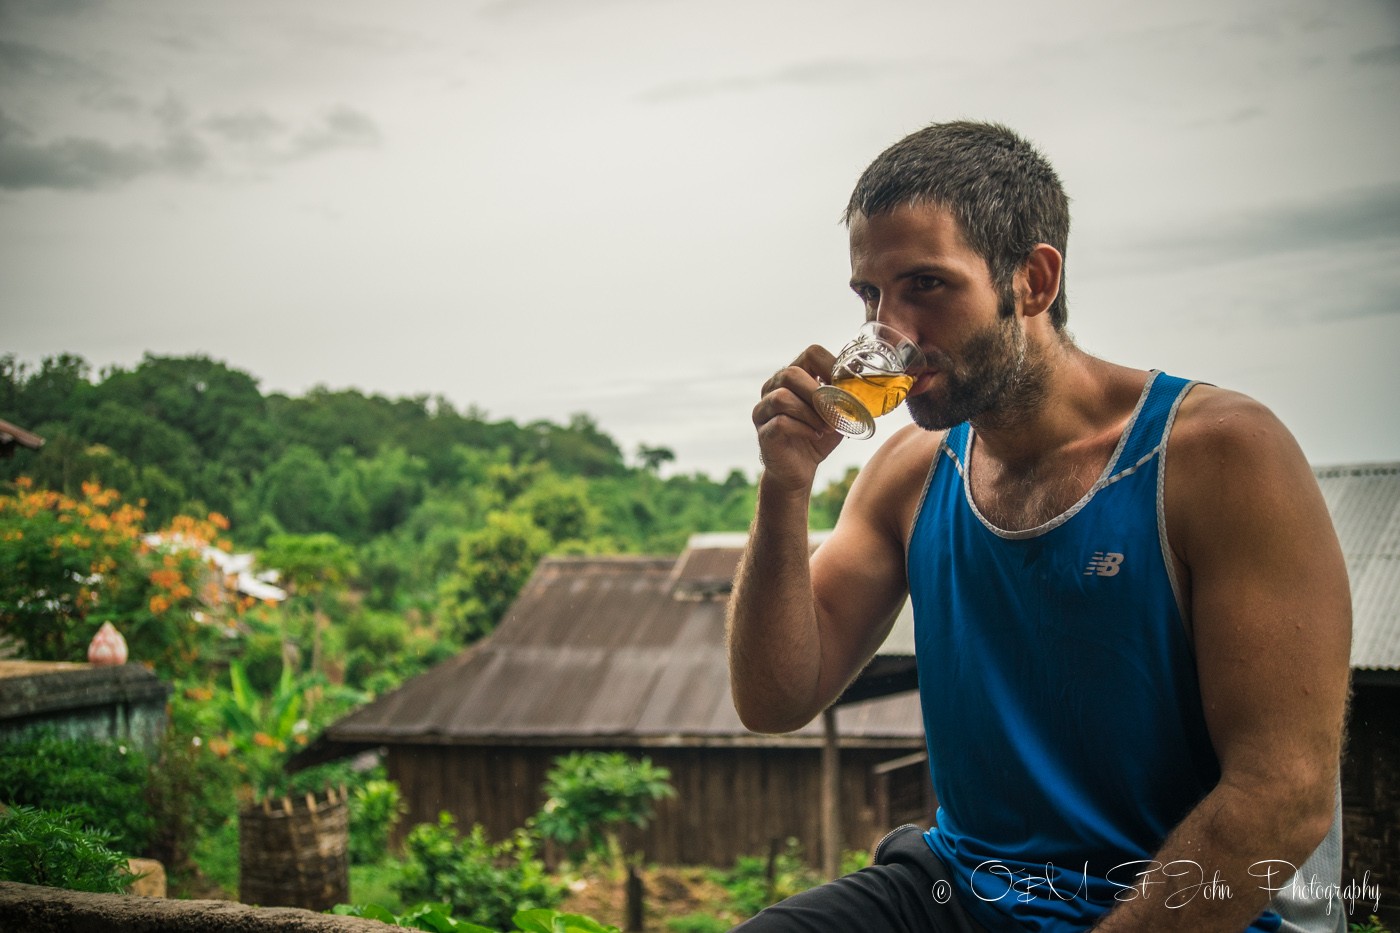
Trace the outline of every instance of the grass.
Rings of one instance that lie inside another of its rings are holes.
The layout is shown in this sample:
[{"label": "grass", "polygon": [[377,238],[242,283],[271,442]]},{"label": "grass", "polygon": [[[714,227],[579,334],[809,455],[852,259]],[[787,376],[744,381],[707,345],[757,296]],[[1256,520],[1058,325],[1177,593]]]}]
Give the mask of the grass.
[{"label": "grass", "polygon": [[390,859],[379,863],[370,865],[351,865],[349,869],[349,882],[350,904],[377,904],[397,914],[403,912],[404,906],[392,886],[400,871],[399,864]]}]

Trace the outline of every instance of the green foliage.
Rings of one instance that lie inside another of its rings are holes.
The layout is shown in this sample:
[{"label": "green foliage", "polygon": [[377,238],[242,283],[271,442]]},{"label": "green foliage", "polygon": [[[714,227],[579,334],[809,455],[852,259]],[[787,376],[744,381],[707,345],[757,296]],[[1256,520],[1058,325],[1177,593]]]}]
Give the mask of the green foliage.
[{"label": "green foliage", "polygon": [[260,553],[260,563],[277,568],[285,584],[295,592],[315,596],[343,586],[355,571],[355,550],[332,534],[322,532],[313,534],[280,534],[269,537]]},{"label": "green foliage", "polygon": [[138,750],[121,744],[89,739],[63,739],[49,732],[12,740],[0,744],[0,800],[11,805],[25,805],[46,810],[62,810],[86,827],[106,833],[111,846],[132,856],[146,853],[156,827],[146,804],[150,760]]},{"label": "green foliage", "polygon": [[[187,721],[182,717],[177,717],[162,739],[157,766],[151,769],[148,790],[149,810],[156,826],[149,853],[164,864],[172,888],[193,878],[197,868],[213,868],[195,860],[196,848],[202,839],[218,832],[225,826],[235,827],[236,795],[242,776],[235,760],[216,755],[205,743],[179,727]],[[236,863],[228,874],[229,882],[236,888]],[[172,712],[185,704],[178,698],[172,705]],[[236,834],[232,845],[236,855]]]},{"label": "green foliage", "polygon": [[554,907],[563,897],[563,888],[550,879],[529,835],[521,831],[498,843],[489,842],[481,825],[475,825],[467,836],[460,838],[451,815],[443,812],[437,825],[421,824],[411,830],[406,840],[406,863],[396,889],[404,903],[432,902],[450,905],[452,913],[474,923],[500,927],[511,921],[517,910]]},{"label": "green foliage", "polygon": [[0,493],[0,609],[0,630],[20,640],[25,657],[41,660],[85,661],[87,645],[103,622],[112,622],[127,640],[131,659],[152,662],[159,671],[170,676],[188,671],[217,636],[216,623],[235,619],[243,609],[202,558],[203,545],[218,546],[223,517],[211,514],[205,521],[179,515],[158,532],[169,544],[153,546],[144,538],[144,511],[121,501],[118,492],[85,482],[78,497],[34,487],[28,478],[20,477],[10,494]]},{"label": "green foliage", "polygon": [[[752,516],[755,488],[738,470],[719,482],[697,474],[666,476],[676,465],[670,449],[641,445],[633,466],[591,416],[577,413],[564,424],[489,421],[479,409],[457,410],[442,398],[398,398],[318,388],[299,398],[260,393],[255,378],[205,357],[145,357],[137,366],[94,372],[81,357],[63,354],[31,367],[0,355],[0,415],[46,437],[45,447],[0,462],[0,630],[18,642],[21,657],[83,661],[91,636],[107,620],[127,639],[132,657],[179,686],[172,705],[172,735],[152,776],[149,801],[159,826],[151,844],[171,872],[236,890],[236,800],[248,787],[283,788],[313,775],[282,776],[285,758],[336,715],[422,671],[495,627],[543,555],[554,553],[677,553],[691,533],[745,529]],[[291,599],[274,607],[249,608],[195,550],[150,546],[144,536],[156,532],[241,550],[261,548],[260,568],[280,570]]]},{"label": "green foliage", "polygon": [[538,527],[528,516],[507,512],[488,516],[485,527],[465,534],[461,539],[459,559],[456,570],[439,588],[439,613],[452,636],[461,643],[482,637],[493,629],[531,574],[540,558],[548,551],[550,540],[548,533]]},{"label": "green foliage", "polygon": [[857,467],[850,467],[840,480],[829,483],[826,488],[812,497],[810,508],[809,522],[811,527],[817,529],[829,529],[834,527],[859,471]]},{"label": "green foliage", "polygon": [[769,875],[768,858],[761,856],[740,856],[731,870],[714,873],[715,880],[729,891],[734,909],[748,917],[770,905],[821,883],[822,877],[803,862],[801,847],[796,838],[788,838],[784,849],[774,857],[771,881]]},{"label": "green foliage", "polygon": [[693,913],[677,917],[669,918],[665,921],[666,929],[672,933],[725,933],[733,927],[732,922],[704,913]]},{"label": "green foliage", "polygon": [[1365,922],[1353,922],[1348,927],[1348,933],[1389,933],[1388,927],[1384,925],[1377,916],[1373,915]]},{"label": "green foliage", "polygon": [[349,800],[350,832],[349,841],[349,856],[352,864],[371,864],[388,858],[390,835],[407,808],[397,783],[377,777],[352,790]]},{"label": "green foliage", "polygon": [[[331,914],[368,918],[396,926],[440,933],[500,933],[491,928],[453,918],[447,905],[424,903],[398,916],[386,908],[376,904],[358,905],[336,905]],[[519,910],[511,917],[510,933],[622,933],[616,927],[605,925],[585,916],[548,909]]]},{"label": "green foliage", "polygon": [[132,879],[126,857],[109,847],[110,835],[99,830],[84,829],[80,817],[70,809],[51,811],[24,806],[17,806],[0,815],[0,880],[97,893],[125,893]]},{"label": "green foliage", "polygon": [[615,832],[627,825],[644,828],[653,816],[656,802],[675,795],[667,769],[652,764],[649,758],[634,759],[621,752],[577,752],[556,758],[543,787],[547,800],[539,814],[534,817],[534,826],[542,837],[556,841],[569,850],[601,855],[616,847]]}]

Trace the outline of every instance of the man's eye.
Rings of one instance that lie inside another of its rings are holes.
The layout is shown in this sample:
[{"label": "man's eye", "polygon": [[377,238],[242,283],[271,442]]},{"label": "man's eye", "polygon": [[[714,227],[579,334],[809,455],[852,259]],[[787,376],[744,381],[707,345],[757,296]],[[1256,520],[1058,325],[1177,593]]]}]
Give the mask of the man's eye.
[{"label": "man's eye", "polygon": [[940,279],[932,275],[919,275],[914,278],[914,284],[917,289],[921,291],[927,291],[935,288],[942,284]]},{"label": "man's eye", "polygon": [[878,302],[879,295],[878,291],[872,287],[864,286],[855,289],[855,293],[866,303],[874,303]]}]

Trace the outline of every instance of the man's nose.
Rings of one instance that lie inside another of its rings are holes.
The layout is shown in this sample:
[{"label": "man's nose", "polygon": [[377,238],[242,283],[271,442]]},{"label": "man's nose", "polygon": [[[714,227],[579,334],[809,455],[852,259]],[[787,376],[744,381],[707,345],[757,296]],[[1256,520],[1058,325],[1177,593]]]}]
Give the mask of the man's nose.
[{"label": "man's nose", "polygon": [[889,299],[882,295],[876,310],[875,320],[892,328],[917,345],[921,345],[921,337],[916,316],[906,307],[901,307],[899,302]]}]

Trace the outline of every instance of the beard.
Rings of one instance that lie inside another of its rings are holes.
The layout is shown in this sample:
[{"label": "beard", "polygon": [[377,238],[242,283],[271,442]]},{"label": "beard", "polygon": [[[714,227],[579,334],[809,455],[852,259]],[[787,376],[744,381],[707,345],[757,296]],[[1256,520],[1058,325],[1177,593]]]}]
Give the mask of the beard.
[{"label": "beard", "polygon": [[1029,347],[1021,320],[1015,313],[1015,299],[1008,288],[1000,295],[997,321],[975,334],[966,342],[958,359],[945,358],[946,365],[941,373],[946,388],[908,397],[906,406],[915,424],[926,430],[945,430],[965,421],[975,420],[1000,424],[1014,422],[1035,408],[1045,395],[1046,365]]}]

